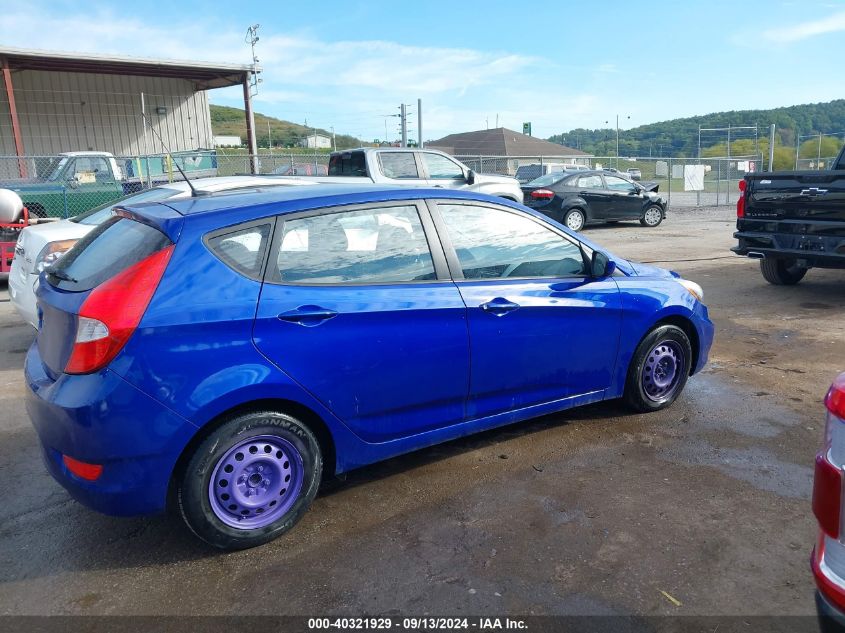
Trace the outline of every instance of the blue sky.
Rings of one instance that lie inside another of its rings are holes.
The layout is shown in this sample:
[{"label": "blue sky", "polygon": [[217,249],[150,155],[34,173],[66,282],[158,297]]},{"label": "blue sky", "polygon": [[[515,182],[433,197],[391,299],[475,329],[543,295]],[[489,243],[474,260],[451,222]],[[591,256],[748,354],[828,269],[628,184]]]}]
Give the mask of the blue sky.
[{"label": "blue sky", "polygon": [[[845,97],[845,0],[763,1],[711,1],[595,2],[434,1],[416,2],[346,1],[221,3],[181,1],[131,3],[40,1],[22,3],[3,0],[0,4],[0,43],[6,46],[152,57],[248,63],[251,55],[243,37],[249,24],[260,23],[257,52],[264,70],[255,111],[372,140],[395,133],[396,119],[383,116],[398,111],[398,104],[423,98],[425,137],[429,139],[498,124],[519,130],[523,121],[532,121],[534,136],[546,136],[578,127],[599,128],[619,115],[621,128],[714,111],[764,108],[830,100]],[[243,106],[239,89],[210,92],[212,103]]]}]

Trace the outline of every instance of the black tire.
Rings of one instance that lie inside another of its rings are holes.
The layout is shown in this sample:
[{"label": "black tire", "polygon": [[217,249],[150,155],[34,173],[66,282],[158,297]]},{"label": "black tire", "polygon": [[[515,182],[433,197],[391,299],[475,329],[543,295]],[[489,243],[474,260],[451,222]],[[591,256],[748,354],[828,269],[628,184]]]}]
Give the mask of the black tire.
[{"label": "black tire", "polygon": [[[232,419],[215,429],[197,446],[177,480],[177,502],[180,514],[188,527],[196,536],[213,546],[225,550],[245,549],[263,544],[276,538],[291,529],[307,511],[317,493],[322,473],[322,456],[315,434],[300,421],[286,414],[268,411],[244,414]],[[277,438],[297,451],[301,461],[301,484],[291,506],[273,522],[265,526],[248,529],[240,529],[226,524],[213,510],[209,486],[216,467],[232,448],[251,438],[259,436]]]},{"label": "black tire", "polygon": [[581,208],[573,208],[564,213],[562,221],[562,224],[571,230],[576,232],[582,230],[586,223],[586,214]]},{"label": "black tire", "polygon": [[651,205],[647,208],[646,208],[640,221],[641,225],[653,228],[661,224],[663,217],[663,209],[658,205]]},{"label": "black tire", "polygon": [[798,283],[807,274],[807,269],[802,267],[798,267],[795,260],[791,259],[765,258],[760,261],[760,266],[761,272],[766,281],[774,285],[793,285]]},{"label": "black tire", "polygon": [[[629,407],[639,412],[650,412],[659,410],[671,405],[682,391],[690,374],[692,358],[692,348],[689,339],[683,330],[674,325],[662,325],[653,329],[642,339],[635,352],[629,365],[623,399]],[[669,347],[682,354],[680,361],[674,363],[675,374],[665,393],[655,388],[655,384],[645,375],[654,373],[654,365],[650,365],[651,369],[647,371],[646,364],[665,357],[660,350]]]}]

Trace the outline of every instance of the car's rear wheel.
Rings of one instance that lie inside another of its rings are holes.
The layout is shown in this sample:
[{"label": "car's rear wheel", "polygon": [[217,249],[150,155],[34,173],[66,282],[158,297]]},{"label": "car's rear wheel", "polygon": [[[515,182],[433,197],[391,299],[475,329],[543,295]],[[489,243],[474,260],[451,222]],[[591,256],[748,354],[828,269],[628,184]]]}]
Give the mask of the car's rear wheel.
[{"label": "car's rear wheel", "polygon": [[793,285],[798,283],[807,274],[807,268],[799,267],[795,259],[765,258],[760,261],[760,267],[763,277],[770,283],[776,285]]},{"label": "car's rear wheel", "polygon": [[692,349],[689,339],[683,330],[673,325],[663,325],[654,329],[645,336],[638,346],[629,366],[624,395],[625,402],[632,408],[641,412],[647,412],[659,410],[672,404],[682,391],[690,372],[692,357]]},{"label": "car's rear wheel", "polygon": [[565,213],[563,224],[572,231],[579,231],[585,226],[586,218],[584,211],[576,208],[577,209],[572,209]]},{"label": "car's rear wheel", "polygon": [[292,528],[305,513],[316,495],[322,473],[322,458],[318,442],[309,428],[293,417],[277,412],[257,412],[241,415],[219,426],[196,447],[181,474],[177,491],[178,506],[185,523],[197,536],[213,546],[227,550],[248,548],[268,542]]},{"label": "car's rear wheel", "polygon": [[650,205],[645,211],[640,221],[642,225],[649,227],[656,227],[663,221],[663,210],[657,205]]}]

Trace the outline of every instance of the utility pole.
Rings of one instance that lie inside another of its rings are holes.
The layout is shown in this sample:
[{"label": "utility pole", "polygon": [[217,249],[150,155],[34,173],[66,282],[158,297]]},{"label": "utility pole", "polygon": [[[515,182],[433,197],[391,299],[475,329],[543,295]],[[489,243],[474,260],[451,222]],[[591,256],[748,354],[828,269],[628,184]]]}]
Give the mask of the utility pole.
[{"label": "utility pole", "polygon": [[268,148],[272,153],[272,144],[271,129],[271,125],[269,120],[267,121],[268,131]]},{"label": "utility pole", "polygon": [[401,128],[401,147],[406,148],[408,139],[407,134],[406,105],[403,102],[400,106]]},{"label": "utility pole", "polygon": [[336,136],[335,131],[333,126],[331,127],[332,137],[333,151],[336,151]]},{"label": "utility pole", "polygon": [[418,112],[417,110],[418,118],[418,128],[417,132],[418,136],[418,148],[424,148],[423,133],[423,129],[422,106],[422,102],[421,98],[418,98]]},{"label": "utility pole", "polygon": [[816,169],[819,170],[821,169],[820,164],[821,153],[822,139],[822,133],[819,133],[818,149],[818,153],[816,165]]},{"label": "utility pole", "polygon": [[775,124],[771,124],[770,129],[770,136],[769,159],[769,167],[768,171],[774,171],[773,165],[774,157],[775,135],[776,129]]}]

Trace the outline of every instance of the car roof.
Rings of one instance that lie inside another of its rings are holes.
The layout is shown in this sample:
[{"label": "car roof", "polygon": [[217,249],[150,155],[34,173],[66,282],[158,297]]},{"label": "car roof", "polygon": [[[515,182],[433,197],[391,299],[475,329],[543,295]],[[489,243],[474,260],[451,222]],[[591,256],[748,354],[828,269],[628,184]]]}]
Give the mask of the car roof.
[{"label": "car roof", "polygon": [[180,215],[187,216],[214,214],[251,214],[256,218],[324,207],[396,200],[400,201],[430,198],[468,200],[514,204],[504,199],[474,192],[437,188],[422,188],[399,186],[373,185],[321,184],[317,186],[291,187],[275,187],[270,190],[243,193],[233,192],[218,196],[214,195],[167,200],[156,203],[132,205],[124,207],[130,211],[136,209],[143,214],[146,208],[157,204],[168,207]]}]

